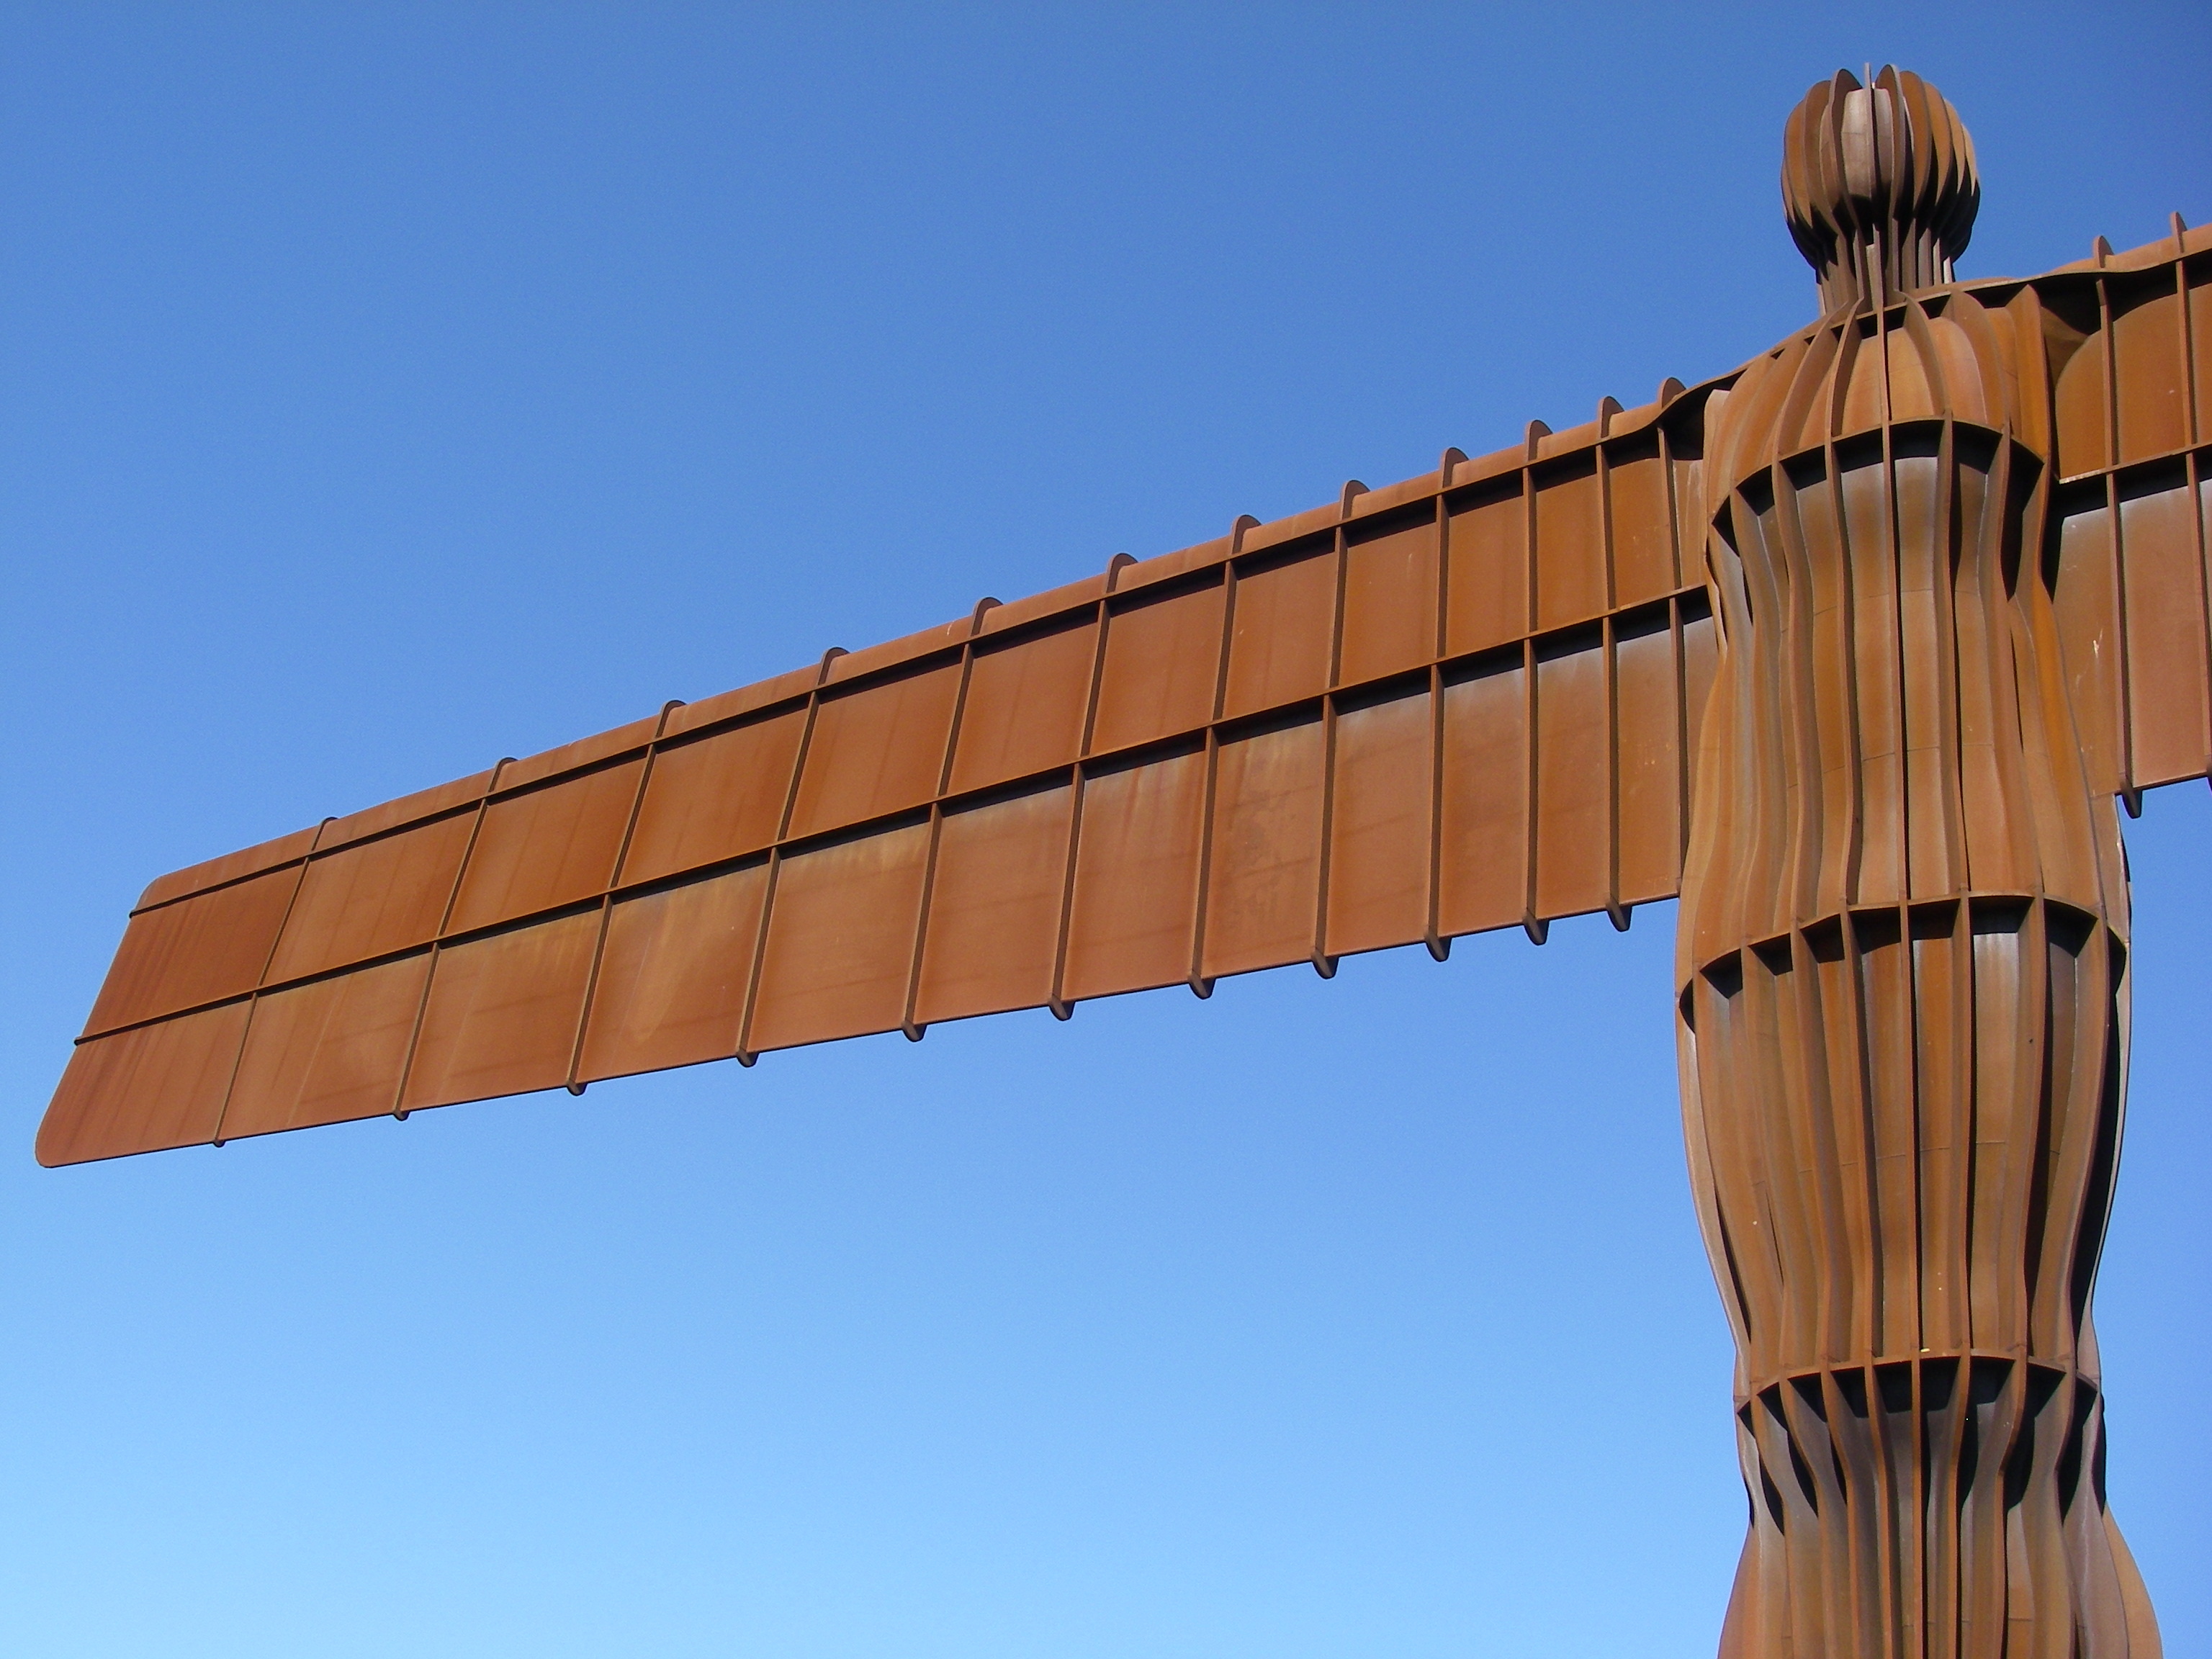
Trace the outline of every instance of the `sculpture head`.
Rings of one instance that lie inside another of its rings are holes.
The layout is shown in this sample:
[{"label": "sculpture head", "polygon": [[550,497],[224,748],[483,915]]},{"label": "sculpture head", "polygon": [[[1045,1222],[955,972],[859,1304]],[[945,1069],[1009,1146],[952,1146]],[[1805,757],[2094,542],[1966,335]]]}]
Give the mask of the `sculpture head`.
[{"label": "sculpture head", "polygon": [[1980,198],[1972,140],[1954,106],[1921,77],[1886,66],[1867,88],[1846,70],[1812,88],[1790,116],[1785,131],[1782,185],[1787,217],[1795,243],[1817,273],[1824,310],[1830,311],[1952,281],[1954,259],[1966,248]]}]

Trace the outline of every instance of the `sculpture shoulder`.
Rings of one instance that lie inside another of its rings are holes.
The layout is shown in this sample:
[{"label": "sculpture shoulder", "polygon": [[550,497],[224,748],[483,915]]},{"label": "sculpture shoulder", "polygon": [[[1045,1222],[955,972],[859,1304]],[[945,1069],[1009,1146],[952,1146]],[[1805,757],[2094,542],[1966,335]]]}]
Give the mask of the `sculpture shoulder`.
[{"label": "sculpture shoulder", "polygon": [[1725,493],[1780,460],[1899,426],[1948,420],[2010,434],[2033,449],[2047,453],[2051,422],[2051,323],[2076,342],[2080,334],[2050,315],[2026,284],[1990,294],[1959,286],[1906,297],[1886,307],[1834,313],[1750,361],[1705,409],[1708,505],[1717,509]]}]

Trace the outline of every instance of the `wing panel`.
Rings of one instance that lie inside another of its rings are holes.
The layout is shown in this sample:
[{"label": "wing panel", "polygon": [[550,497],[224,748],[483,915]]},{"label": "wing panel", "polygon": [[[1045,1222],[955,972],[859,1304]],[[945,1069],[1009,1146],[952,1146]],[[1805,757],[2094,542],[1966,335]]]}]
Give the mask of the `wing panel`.
[{"label": "wing panel", "polygon": [[380,1115],[393,1110],[422,1002],[432,955],[428,950],[355,972],[313,981],[254,1000],[237,1073],[229,1088],[218,1132],[224,1140]]},{"label": "wing panel", "polygon": [[1215,714],[1226,592],[1220,573],[1212,572],[1194,587],[1141,593],[1110,607],[1096,716],[1086,753],[1107,753],[1201,728]]},{"label": "wing panel", "polygon": [[1083,617],[1059,627],[975,650],[950,784],[951,793],[961,794],[1072,764],[1079,754],[1097,653],[1098,625],[1095,617]]},{"label": "wing panel", "polygon": [[1083,790],[1062,998],[1069,1001],[1185,981],[1194,975],[1193,947],[1203,832],[1207,757],[1203,748],[1194,747],[1144,763],[1122,766],[1088,779]]},{"label": "wing panel", "polygon": [[1682,633],[1686,763],[1696,756],[1698,732],[1712,697],[1717,666],[1718,641],[1717,626],[1708,593],[1700,587],[1687,592],[1676,602]]},{"label": "wing panel", "polygon": [[744,1006],[759,944],[762,903],[768,879],[764,860],[724,872],[621,898],[611,907],[580,1055],[580,1082],[732,1057],[738,1049]]},{"label": "wing panel", "polygon": [[2133,799],[2143,787],[2205,775],[2212,749],[2212,606],[2208,606],[2205,485],[2212,453],[2212,234],[2178,224],[2167,242],[2068,268],[2030,285],[2046,313],[2045,337],[2052,343],[2058,471],[2046,557],[2065,675],[2075,696],[2078,734],[2096,783]]},{"label": "wing panel", "polygon": [[258,983],[301,878],[301,866],[295,864],[141,912],[132,918],[87,1025],[89,1035],[240,994]]},{"label": "wing panel", "polygon": [[1426,678],[1399,695],[1346,708],[1336,716],[1328,842],[1328,902],[1324,949],[1332,957],[1414,942],[1428,936],[1434,807],[1435,738],[1434,704]]},{"label": "wing panel", "polygon": [[1439,529],[1432,504],[1425,504],[1381,520],[1373,530],[1347,536],[1343,623],[1338,683],[1358,685],[1427,665],[1437,655],[1437,605],[1439,592]]},{"label": "wing panel", "polygon": [[1479,487],[1449,505],[1447,652],[1456,656],[1481,651],[1522,638],[1528,630],[1528,506],[1517,472]]},{"label": "wing panel", "polygon": [[662,748],[657,751],[623,871],[626,881],[649,881],[763,850],[776,840],[781,826],[807,716],[803,703]]},{"label": "wing panel", "polygon": [[453,932],[472,931],[599,895],[609,885],[644,775],[644,762],[641,757],[495,799],[486,808],[458,891],[448,927]]},{"label": "wing panel", "polygon": [[1537,864],[1534,913],[1543,918],[1559,917],[1605,909],[1612,902],[1613,854],[1610,678],[1606,641],[1597,628],[1552,636],[1537,652],[1536,831]]},{"label": "wing panel", "polygon": [[1324,721],[1317,708],[1311,714],[1222,741],[1213,753],[1216,773],[1201,972],[1208,978],[1316,957],[1326,757]]},{"label": "wing panel", "polygon": [[943,815],[915,1013],[917,1024],[1048,1005],[1052,1000],[1068,871],[1074,787],[1065,779],[1047,787]]},{"label": "wing panel", "polygon": [[1607,611],[1609,578],[1604,530],[1604,505],[1595,450],[1548,466],[1531,481],[1536,514],[1537,625],[1540,629],[1553,629],[1591,619]]},{"label": "wing panel", "polygon": [[915,823],[783,856],[770,884],[767,937],[744,1048],[758,1052],[899,1029],[906,1020],[931,833],[929,823]]},{"label": "wing panel", "polygon": [[2172,453],[2189,444],[2191,413],[2184,294],[2173,285],[2170,273],[2161,273],[2165,281],[2113,285],[2110,331],[2116,378],[2114,403],[2120,465]]},{"label": "wing panel", "polygon": [[1680,830],[1683,819],[1679,647],[1669,608],[1662,604],[1625,619],[1615,629],[1619,807],[1618,901],[1629,905],[1670,896],[1676,888],[1683,855]]},{"label": "wing panel", "polygon": [[1237,575],[1232,585],[1233,623],[1223,714],[1231,719],[1322,695],[1329,682],[1340,562],[1328,538],[1317,538],[1284,559]]},{"label": "wing panel", "polygon": [[962,670],[957,660],[949,660],[821,697],[804,757],[789,834],[799,837],[830,831],[925,804],[938,792]]},{"label": "wing panel", "polygon": [[465,810],[392,835],[356,842],[309,861],[270,967],[270,978],[278,983],[428,944],[438,935],[476,825],[477,813]]},{"label": "wing panel", "polygon": [[301,859],[325,833],[327,826],[305,830],[157,878],[143,893],[135,909],[143,911],[198,892],[206,891]]},{"label": "wing panel", "polygon": [[598,908],[441,948],[432,963],[429,988],[399,1103],[409,1110],[551,1088],[568,1082],[602,916]]},{"label": "wing panel", "polygon": [[2185,320],[2189,331],[2193,408],[2192,441],[2212,435],[2212,258],[2199,258],[2188,262],[2184,270],[2184,285],[2186,295]]},{"label": "wing panel", "polygon": [[2121,493],[2118,518],[2126,623],[2130,781],[2138,787],[2203,775],[2212,733],[2208,732],[2208,672],[2204,566],[2198,545],[2198,501],[2178,468],[2172,476],[2143,477]]},{"label": "wing panel", "polygon": [[1444,696],[1443,786],[1439,878],[1439,929],[1446,937],[1510,926],[1533,919],[1527,880],[1532,799],[1529,775],[1528,671],[1523,651],[1508,648],[1479,659],[1461,674],[1449,678]]},{"label": "wing panel", "polygon": [[1613,538],[1613,604],[1627,607],[1662,599],[1680,586],[1675,554],[1672,507],[1668,497],[1668,476],[1656,430],[1635,445],[1625,447],[1607,465],[1607,526]]},{"label": "wing panel", "polygon": [[35,1155],[47,1166],[210,1142],[219,1130],[223,1101],[245,1033],[249,1004],[239,1001],[83,1042],[76,1048],[39,1132]]}]

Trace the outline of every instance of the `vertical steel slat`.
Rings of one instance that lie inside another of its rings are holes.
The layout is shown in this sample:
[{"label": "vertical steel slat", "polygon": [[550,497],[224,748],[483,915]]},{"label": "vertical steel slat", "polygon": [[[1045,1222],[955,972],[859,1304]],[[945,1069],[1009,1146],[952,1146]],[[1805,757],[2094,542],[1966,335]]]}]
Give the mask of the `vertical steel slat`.
[{"label": "vertical steel slat", "polygon": [[1611,465],[1607,441],[1613,417],[1621,410],[1618,401],[1608,395],[1600,400],[1597,416],[1598,441],[1595,447],[1599,507],[1605,612],[1601,620],[1607,766],[1607,869],[1605,912],[1617,931],[1627,931],[1630,915],[1620,902],[1621,799],[1621,764],[1618,648],[1614,615],[1618,601],[1617,550],[1612,495]]},{"label": "vertical steel slat", "polygon": [[1188,985],[1201,1000],[1210,996],[1213,981],[1203,973],[1206,912],[1210,895],[1219,739],[1236,623],[1238,568],[1244,536],[1261,523],[1247,514],[1237,518],[1231,528],[1229,553],[1224,562],[1224,610],[1212,710],[1204,740],[1204,766],[1198,878],[1196,882]]},{"label": "vertical steel slat", "polygon": [[839,657],[849,653],[842,647],[833,647],[825,651],[818,666],[815,684],[809,691],[801,738],[797,746],[773,845],[769,849],[756,937],[740,1018],[734,1056],[743,1066],[750,1066],[757,1059],[750,1041],[785,842],[810,752],[823,692],[832,664]]},{"label": "vertical steel slat", "polygon": [[1071,799],[1054,965],[1048,1004],[1054,1017],[1063,1021],[1072,1018],[1073,1007],[1064,996],[1065,977],[1072,924],[1072,911],[1086,787],[1085,763],[1092,744],[1111,621],[1111,599],[1121,569],[1137,562],[1127,553],[1116,553],[1109,563],[1095,611],[1094,653],[1075,759],[1070,769]]},{"label": "vertical steel slat", "polygon": [[219,1147],[225,1144],[222,1133],[258,1005],[267,979],[321,837],[333,817],[326,816],[319,823],[307,849],[300,859],[297,876],[252,988],[247,994],[247,1013],[225,1085],[222,1105],[219,1109],[211,1144]]},{"label": "vertical steel slat", "polygon": [[576,1080],[595,998],[614,899],[654,768],[659,743],[671,714],[684,705],[683,700],[671,700],[663,705],[647,744],[641,775],[609,877],[607,890],[600,898],[599,923],[581,1004],[579,1010],[564,1086],[572,1096],[582,1096],[587,1085]]},{"label": "vertical steel slat", "polygon": [[899,1028],[909,1041],[921,1042],[927,1028],[915,1024],[914,1018],[942,832],[945,797],[949,787],[972,678],[975,646],[986,613],[1000,603],[988,597],[977,604],[971,616],[969,635],[962,645],[958,683],[940,759],[940,767],[928,810],[928,842],[913,937],[908,972]]},{"label": "vertical steel slat", "polygon": [[1341,492],[1334,544],[1334,573],[1333,618],[1322,707],[1322,801],[1314,914],[1310,961],[1323,979],[1334,977],[1336,964],[1328,950],[1327,934],[1335,789],[1337,704],[1335,693],[1340,679],[1348,569],[1348,521],[1353,500],[1366,490],[1363,483],[1347,480]]},{"label": "vertical steel slat", "polygon": [[[2175,255],[2172,264],[2176,304],[2178,342],[2183,371],[2180,389],[2188,452],[2184,457],[2184,477],[2188,507],[2197,541],[2196,568],[2200,612],[2199,635],[2208,671],[2212,671],[2212,563],[2209,563],[2202,499],[2203,462],[2196,449],[2203,438],[2197,410],[2198,392],[2193,319],[2191,313],[2187,267],[2184,257],[2185,225],[2178,211],[2171,215]],[[2198,687],[2199,730],[2204,739],[2199,759],[2204,774],[2212,780],[2212,685]]]},{"label": "vertical steel slat", "polygon": [[436,969],[453,908],[481,834],[483,822],[504,769],[515,757],[502,756],[491,770],[484,790],[478,800],[468,841],[456,868],[428,952],[428,963],[393,1097],[392,1116],[404,1122],[410,1113],[400,1105],[414,1060],[429,998],[434,987]]},{"label": "vertical steel slat", "polygon": [[1448,496],[1455,470],[1468,459],[1456,447],[1446,447],[1440,459],[1438,490],[1435,501],[1437,583],[1432,658],[1428,672],[1431,738],[1428,854],[1424,941],[1433,960],[1442,962],[1449,957],[1449,942],[1440,934],[1441,872],[1443,850],[1443,777],[1445,751],[1444,690],[1441,665],[1446,655],[1449,635],[1450,545],[1450,516]]},{"label": "vertical steel slat", "polygon": [[1550,432],[1541,421],[1530,421],[1526,430],[1524,459],[1520,471],[1524,577],[1524,627],[1522,638],[1524,748],[1523,847],[1524,903],[1522,926],[1531,942],[1541,945],[1548,936],[1548,920],[1537,915],[1540,841],[1538,665],[1534,641],[1540,615],[1538,523],[1534,465],[1540,438]]},{"label": "vertical steel slat", "polygon": [[[2141,816],[2141,792],[2135,783],[2133,695],[2130,656],[2124,540],[2121,530],[2118,480],[2120,455],[2117,354],[2109,279],[2100,276],[2096,280],[2106,468],[2103,478],[2106,512],[2106,542],[2112,580],[2116,739],[2119,796],[2130,818]],[[2101,235],[2095,241],[2096,262],[2100,269],[2111,250]]]},{"label": "vertical steel slat", "polygon": [[[2202,659],[2212,672],[2212,544],[2208,544],[2203,495],[2203,472],[2202,457],[2193,447],[2184,458],[2184,483],[2188,512],[2196,543],[2195,570],[2199,611],[2199,635],[2206,653]],[[2203,775],[2212,779],[2212,684],[2200,684],[2196,690],[2201,736],[2200,764]]]}]

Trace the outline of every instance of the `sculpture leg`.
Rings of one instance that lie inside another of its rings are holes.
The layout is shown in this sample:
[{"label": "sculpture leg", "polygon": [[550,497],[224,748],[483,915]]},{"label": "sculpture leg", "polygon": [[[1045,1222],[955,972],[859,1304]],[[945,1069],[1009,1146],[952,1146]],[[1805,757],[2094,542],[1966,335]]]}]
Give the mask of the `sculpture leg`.
[{"label": "sculpture leg", "polygon": [[1721,1647],[1724,1656],[1914,1656],[1916,1659],[2149,1659],[2159,1651],[2147,1597],[2104,1505],[2104,1416],[2088,1305],[2118,1154],[2124,1068],[2124,947],[2104,920],[2045,899],[1961,896],[1828,916],[1699,967],[1679,1006],[1686,1128],[1701,1224],[1739,1346],[1735,1407],[1752,1524]]}]

